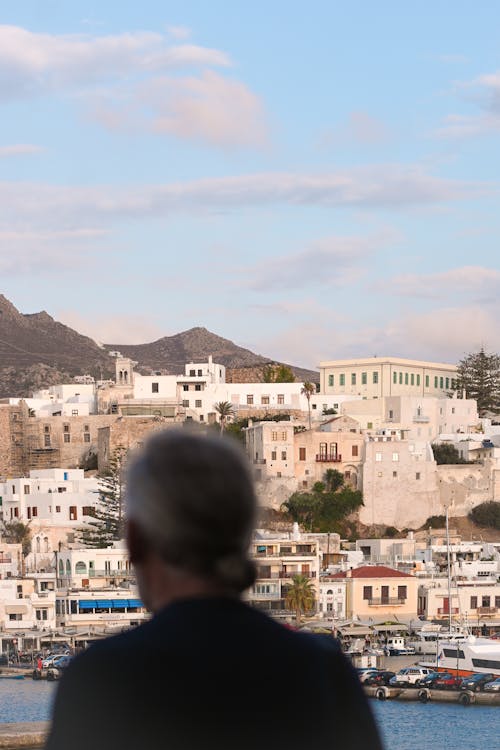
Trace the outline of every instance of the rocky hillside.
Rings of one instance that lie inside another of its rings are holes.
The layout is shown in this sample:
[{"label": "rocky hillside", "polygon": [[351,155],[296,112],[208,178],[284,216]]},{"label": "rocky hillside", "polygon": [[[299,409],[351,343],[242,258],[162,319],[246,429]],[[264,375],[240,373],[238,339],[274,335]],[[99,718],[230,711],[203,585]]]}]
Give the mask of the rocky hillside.
[{"label": "rocky hillside", "polygon": [[[201,327],[194,328],[172,336],[162,338],[157,341],[140,345],[111,345],[99,346],[95,341],[56,321],[47,313],[21,314],[7,298],[0,294],[0,398],[11,396],[29,396],[32,391],[43,386],[67,381],[76,375],[88,373],[98,377],[114,375],[113,359],[108,352],[116,350],[138,362],[141,371],[159,371],[169,374],[182,372],[187,362],[206,360],[209,355],[228,368],[228,378],[238,382],[260,382],[264,365],[275,361],[250,351]],[[293,367],[297,380],[318,380],[318,373]]]}]

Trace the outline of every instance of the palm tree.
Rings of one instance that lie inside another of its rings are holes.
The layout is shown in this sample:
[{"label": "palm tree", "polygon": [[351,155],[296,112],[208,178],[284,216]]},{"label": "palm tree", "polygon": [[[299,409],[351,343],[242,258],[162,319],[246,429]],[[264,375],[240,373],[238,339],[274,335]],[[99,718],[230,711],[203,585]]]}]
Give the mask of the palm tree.
[{"label": "palm tree", "polygon": [[313,608],[315,603],[315,592],[312,584],[306,575],[298,574],[292,577],[292,584],[289,588],[286,594],[286,606],[295,611],[296,624],[300,624],[302,612],[303,613]]},{"label": "palm tree", "polygon": [[234,415],[234,408],[232,403],[227,401],[222,401],[214,404],[214,408],[216,412],[219,416],[220,424],[220,429],[221,435],[225,428],[228,418]]},{"label": "palm tree", "polygon": [[311,429],[311,407],[310,400],[312,394],[316,393],[316,385],[306,380],[303,384],[301,390],[301,394],[306,396],[308,404],[308,413],[309,429]]}]

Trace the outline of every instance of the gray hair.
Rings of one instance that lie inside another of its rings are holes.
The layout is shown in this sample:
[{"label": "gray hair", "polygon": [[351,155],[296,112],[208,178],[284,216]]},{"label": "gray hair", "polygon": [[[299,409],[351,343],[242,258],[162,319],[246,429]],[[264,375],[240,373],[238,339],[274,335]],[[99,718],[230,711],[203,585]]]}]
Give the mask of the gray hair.
[{"label": "gray hair", "polygon": [[141,453],[131,460],[127,474],[127,516],[138,523],[147,539],[167,563],[214,580],[232,590],[243,591],[255,581],[255,570],[248,554],[256,513],[256,498],[249,464],[243,452],[234,441],[178,429],[169,429],[156,434],[148,440]]}]

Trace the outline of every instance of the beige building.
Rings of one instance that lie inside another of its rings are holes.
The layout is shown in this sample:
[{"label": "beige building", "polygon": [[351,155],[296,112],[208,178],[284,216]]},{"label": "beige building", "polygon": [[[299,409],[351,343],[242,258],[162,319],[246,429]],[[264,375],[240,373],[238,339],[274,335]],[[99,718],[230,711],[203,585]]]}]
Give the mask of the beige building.
[{"label": "beige building", "polygon": [[364,566],[346,571],[341,571],[330,578],[334,581],[339,580],[346,582],[346,617],[350,619],[357,617],[363,620],[397,619],[403,621],[417,618],[417,579],[412,575],[380,565]]},{"label": "beige building", "polygon": [[448,620],[451,613],[452,620],[458,622],[466,621],[470,626],[493,625],[500,625],[500,583],[491,578],[484,580],[470,580],[454,582],[451,594],[448,590],[447,577],[442,577],[421,583],[418,589],[418,614],[430,620]]},{"label": "beige building", "polygon": [[379,398],[387,396],[410,395],[425,397],[446,395],[453,388],[458,368],[454,365],[390,357],[371,357],[366,358],[326,361],[320,363],[320,392],[326,394],[348,394],[370,398]]}]

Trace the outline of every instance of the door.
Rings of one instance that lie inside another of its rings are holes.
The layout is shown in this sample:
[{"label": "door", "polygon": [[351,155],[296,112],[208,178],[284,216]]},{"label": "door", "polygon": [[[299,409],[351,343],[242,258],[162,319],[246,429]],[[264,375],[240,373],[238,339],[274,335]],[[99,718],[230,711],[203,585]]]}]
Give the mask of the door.
[{"label": "door", "polygon": [[389,604],[389,586],[382,586],[381,589],[381,603],[384,604]]}]

